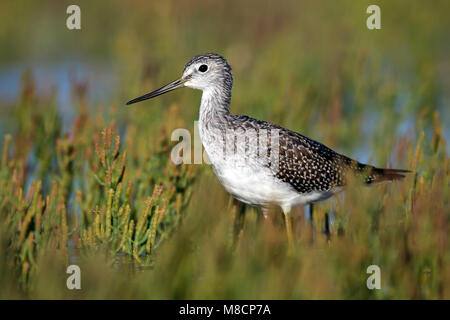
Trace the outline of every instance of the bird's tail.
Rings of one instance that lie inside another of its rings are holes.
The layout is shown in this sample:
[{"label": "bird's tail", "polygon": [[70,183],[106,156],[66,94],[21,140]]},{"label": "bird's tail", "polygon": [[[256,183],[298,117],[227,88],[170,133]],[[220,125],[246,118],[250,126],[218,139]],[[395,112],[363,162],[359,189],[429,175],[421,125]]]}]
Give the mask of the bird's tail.
[{"label": "bird's tail", "polygon": [[374,184],[382,182],[389,181],[400,180],[406,177],[406,174],[412,171],[402,169],[398,169],[378,168],[368,165],[359,164],[363,167],[362,169],[364,176],[366,184]]},{"label": "bird's tail", "polygon": [[376,168],[372,171],[376,174],[372,182],[367,182],[370,183],[376,183],[386,181],[400,180],[406,177],[406,174],[411,172],[410,170],[398,169]]}]

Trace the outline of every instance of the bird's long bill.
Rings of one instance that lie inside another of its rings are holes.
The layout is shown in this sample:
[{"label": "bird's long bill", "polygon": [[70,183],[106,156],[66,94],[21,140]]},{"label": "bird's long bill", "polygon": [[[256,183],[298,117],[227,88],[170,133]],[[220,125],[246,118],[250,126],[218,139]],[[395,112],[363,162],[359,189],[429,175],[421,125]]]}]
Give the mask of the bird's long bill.
[{"label": "bird's long bill", "polygon": [[181,79],[178,79],[156,90],[142,96],[129,101],[125,104],[128,105],[155,97],[184,86],[184,84],[185,80]]}]

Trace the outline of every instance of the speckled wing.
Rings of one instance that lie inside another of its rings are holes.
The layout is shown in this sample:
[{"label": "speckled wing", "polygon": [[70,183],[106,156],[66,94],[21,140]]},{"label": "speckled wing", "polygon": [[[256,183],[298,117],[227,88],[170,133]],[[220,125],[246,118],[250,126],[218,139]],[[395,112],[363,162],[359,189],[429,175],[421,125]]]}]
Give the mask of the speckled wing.
[{"label": "speckled wing", "polygon": [[352,162],[352,160],[335,152],[327,147],[315,141],[289,130],[281,129],[279,141],[279,169],[276,173],[276,177],[281,180],[288,183],[300,193],[321,192],[330,191],[345,184],[345,175]]},{"label": "speckled wing", "polygon": [[367,184],[372,184],[387,181],[397,180],[404,178],[408,170],[377,168],[373,166],[361,163],[334,151],[322,144],[292,131],[283,128],[280,132],[280,152],[279,169],[276,173],[277,178],[285,182],[287,182],[299,192],[302,193],[333,191],[346,184],[346,178],[349,175],[360,179]]}]

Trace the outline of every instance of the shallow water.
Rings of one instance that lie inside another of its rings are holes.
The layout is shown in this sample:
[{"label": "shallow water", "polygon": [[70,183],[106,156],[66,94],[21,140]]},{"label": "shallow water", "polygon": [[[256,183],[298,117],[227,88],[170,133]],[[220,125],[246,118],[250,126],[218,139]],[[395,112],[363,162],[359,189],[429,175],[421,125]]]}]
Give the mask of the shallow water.
[{"label": "shallow water", "polygon": [[56,102],[62,116],[64,132],[69,131],[75,117],[73,110],[72,88],[74,83],[86,83],[87,90],[86,95],[88,105],[95,106],[100,104],[105,105],[111,104],[116,97],[114,93],[118,85],[118,76],[112,65],[75,61],[63,61],[50,64],[33,63],[16,65],[0,68],[0,100],[9,104],[15,103],[19,99],[23,73],[30,69],[35,80],[36,90],[38,94],[49,94],[54,90],[56,94],[55,98]]}]

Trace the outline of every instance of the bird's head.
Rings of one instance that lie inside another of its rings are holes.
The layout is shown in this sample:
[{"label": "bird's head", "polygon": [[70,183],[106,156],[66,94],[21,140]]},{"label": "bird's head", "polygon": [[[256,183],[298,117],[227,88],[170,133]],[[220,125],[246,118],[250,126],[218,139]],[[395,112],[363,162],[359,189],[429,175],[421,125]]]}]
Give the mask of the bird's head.
[{"label": "bird's head", "polygon": [[230,95],[233,80],[232,77],[231,68],[225,59],[220,55],[213,53],[208,53],[195,56],[186,65],[180,78],[158,89],[147,94],[127,102],[127,105],[152,98],[182,87],[188,87],[204,91],[210,89],[214,89],[226,91],[230,91]]}]

